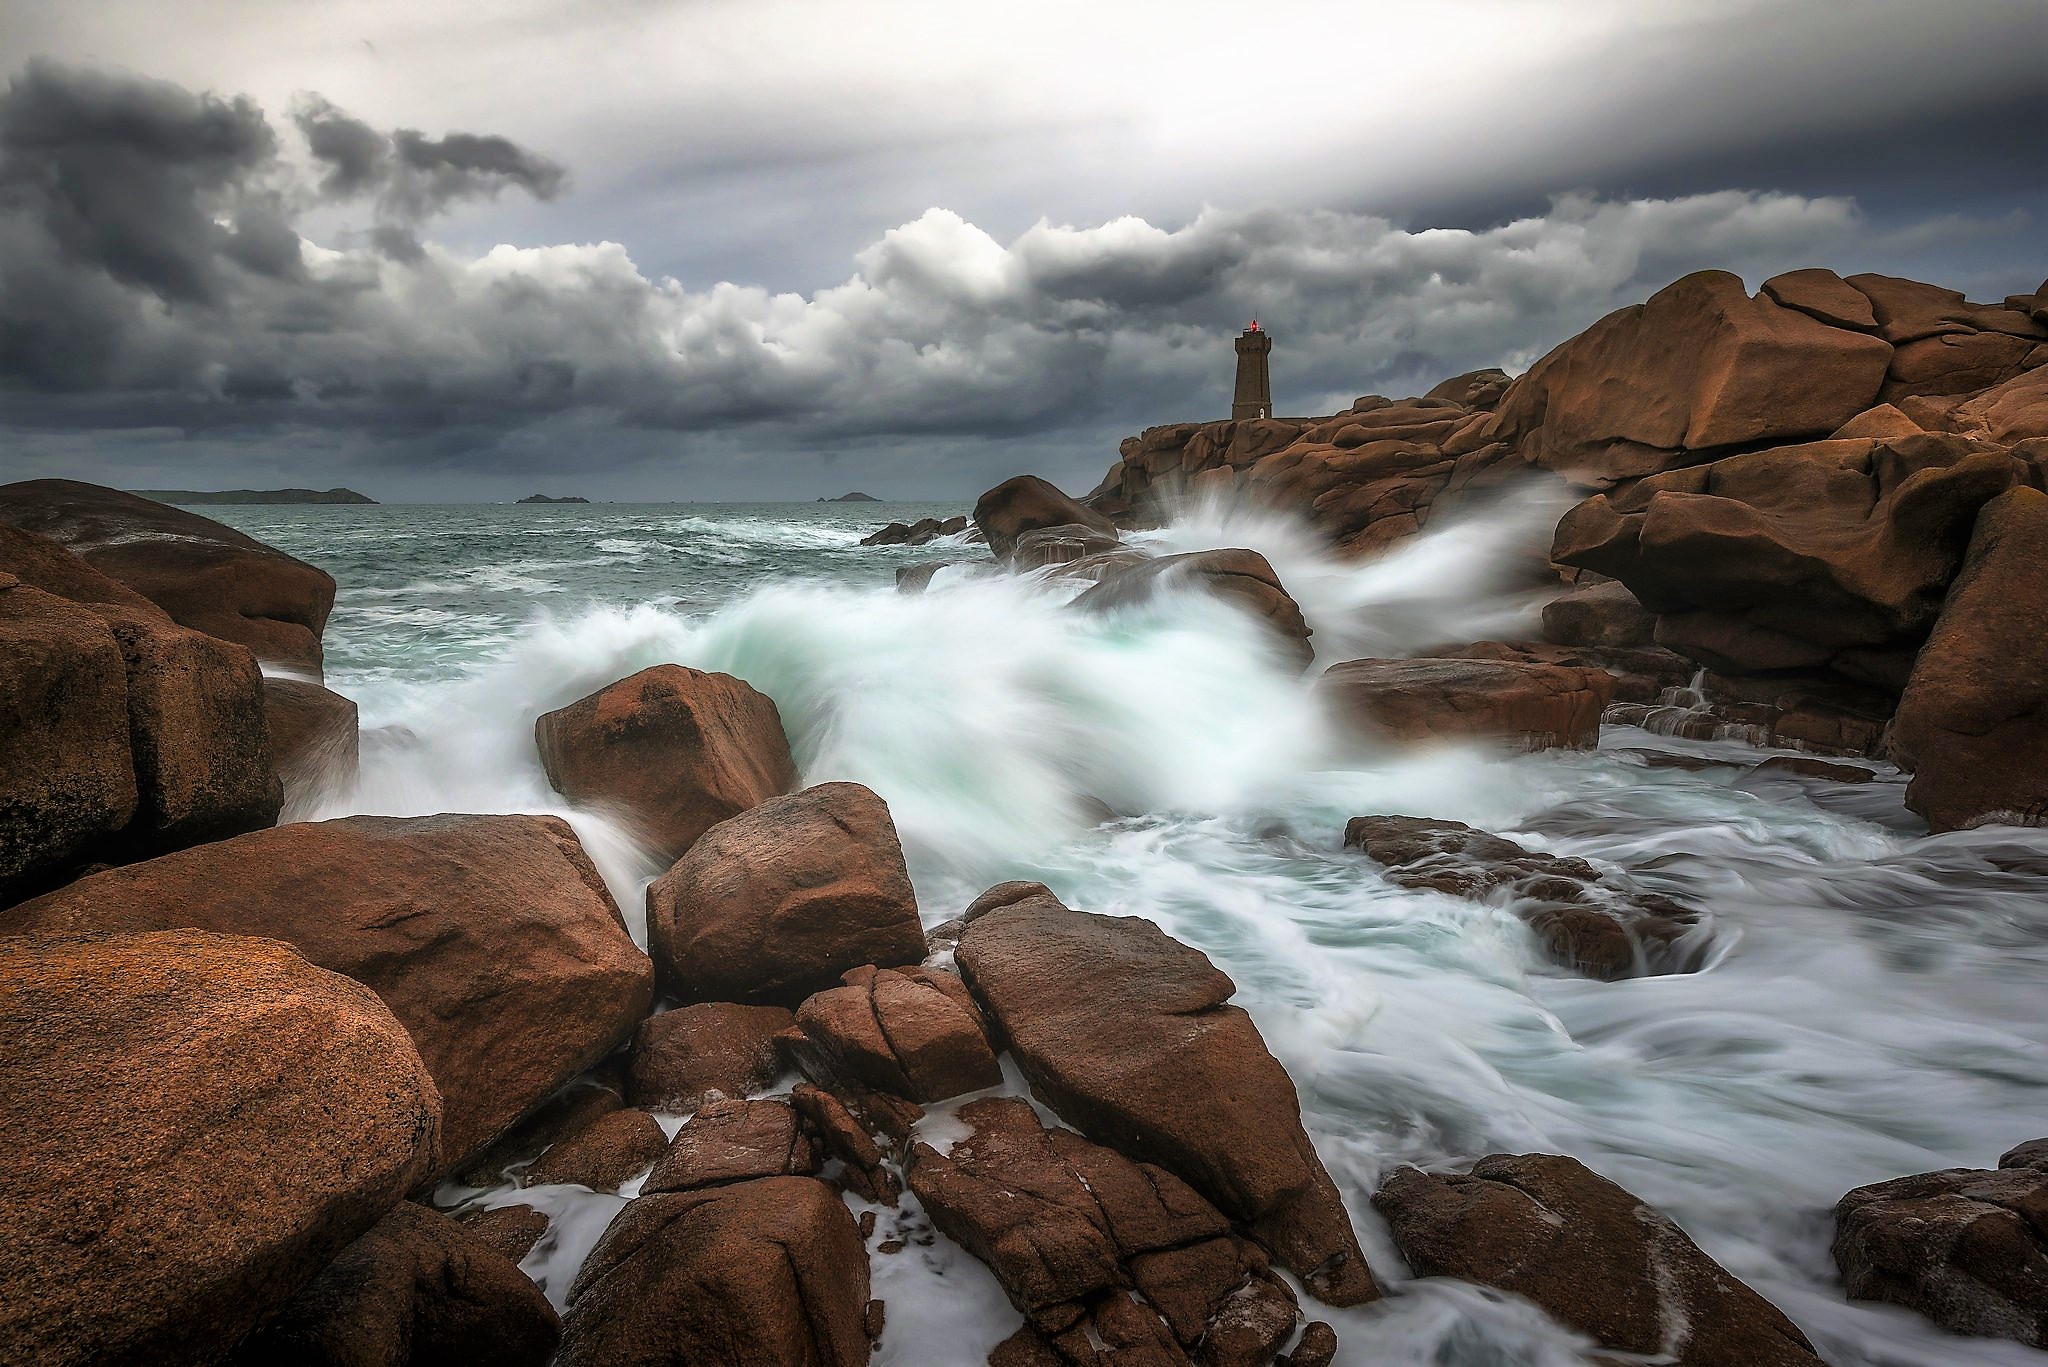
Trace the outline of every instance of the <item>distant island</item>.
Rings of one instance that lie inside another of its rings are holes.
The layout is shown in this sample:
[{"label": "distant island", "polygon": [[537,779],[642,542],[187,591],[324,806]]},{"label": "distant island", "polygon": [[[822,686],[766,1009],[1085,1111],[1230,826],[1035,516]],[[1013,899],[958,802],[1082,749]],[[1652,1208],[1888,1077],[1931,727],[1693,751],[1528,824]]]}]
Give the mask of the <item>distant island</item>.
[{"label": "distant island", "polygon": [[516,501],[521,504],[586,504],[590,502],[587,498],[576,496],[552,497],[540,494],[534,494]]},{"label": "distant island", "polygon": [[884,501],[865,493],[859,492],[851,492],[830,500],[820,497],[817,501],[824,502],[855,503],[876,503]]},{"label": "distant island", "polygon": [[219,491],[165,490],[130,490],[133,494],[163,503],[204,505],[267,504],[328,504],[373,505],[377,501],[355,490],[336,488],[323,491],[299,488],[256,490],[244,489]]}]

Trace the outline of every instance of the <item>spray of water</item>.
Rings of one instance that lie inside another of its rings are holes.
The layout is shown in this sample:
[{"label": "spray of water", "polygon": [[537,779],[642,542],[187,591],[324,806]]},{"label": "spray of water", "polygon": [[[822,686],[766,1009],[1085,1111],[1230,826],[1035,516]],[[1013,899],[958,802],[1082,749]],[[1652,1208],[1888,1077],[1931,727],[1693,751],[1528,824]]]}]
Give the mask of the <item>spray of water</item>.
[{"label": "spray of water", "polygon": [[[1742,747],[1617,733],[1598,755],[1362,754],[1332,743],[1306,681],[1275,655],[1254,623],[1195,591],[1111,615],[1074,613],[1057,583],[953,573],[919,596],[816,579],[766,583],[705,616],[640,601],[559,606],[452,676],[422,682],[371,669],[334,681],[361,701],[366,731],[361,785],[311,811],[560,810],[575,822],[624,907],[636,910],[654,862],[606,820],[567,809],[540,774],[530,731],[536,715],[644,666],[669,661],[735,673],[777,700],[806,781],[854,779],[892,804],[927,920],[937,922],[998,878],[1039,877],[1081,909],[1148,916],[1222,965],[1299,1087],[1309,1128],[1389,1281],[1405,1273],[1367,1198],[1392,1164],[1459,1165],[1493,1150],[1569,1152],[1671,1214],[1712,1254],[1794,1316],[1833,1363],[1899,1367],[2048,1363],[2009,1342],[1953,1339],[1908,1313],[1844,1300],[1827,1253],[1833,1201],[1855,1184],[1937,1167],[1986,1164],[2005,1147],[2048,1131],[2048,1024],[2037,1007],[2048,956],[2048,836],[2012,830],[1925,838],[1899,817],[1897,775],[1857,790],[1810,780],[1754,781],[1736,764],[1694,772],[1645,766],[1617,749],[1645,745],[1754,760]],[[1580,856],[1703,909],[1715,949],[1703,971],[1599,984],[1559,972],[1507,910],[1389,885],[1340,843],[1348,816],[1401,811],[1464,820],[1537,848]],[[1514,566],[1552,510],[1511,502],[1359,567],[1331,559],[1300,528],[1270,514],[1212,505],[1145,539],[1157,551],[1248,544],[1271,559],[1315,627],[1321,662],[1512,632],[1533,604]],[[1421,1281],[1374,1309],[1337,1316],[1345,1363],[1560,1364],[1585,1361],[1589,1346],[1527,1307],[1455,1282]],[[879,1359],[889,1363],[976,1362],[1017,1323],[984,1271],[942,1239],[875,1262],[891,1325]],[[619,1198],[547,1190],[559,1233],[532,1261],[557,1292]]]}]

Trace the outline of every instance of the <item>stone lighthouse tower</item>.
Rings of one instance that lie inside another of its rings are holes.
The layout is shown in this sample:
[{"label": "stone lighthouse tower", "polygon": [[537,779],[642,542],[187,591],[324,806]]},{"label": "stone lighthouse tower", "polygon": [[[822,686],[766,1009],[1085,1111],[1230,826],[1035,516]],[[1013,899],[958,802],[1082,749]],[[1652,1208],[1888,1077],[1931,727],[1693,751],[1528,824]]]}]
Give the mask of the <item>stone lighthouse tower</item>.
[{"label": "stone lighthouse tower", "polygon": [[1268,358],[1272,348],[1271,336],[1260,328],[1255,318],[1246,330],[1236,338],[1237,368],[1231,418],[1235,420],[1273,416]]}]

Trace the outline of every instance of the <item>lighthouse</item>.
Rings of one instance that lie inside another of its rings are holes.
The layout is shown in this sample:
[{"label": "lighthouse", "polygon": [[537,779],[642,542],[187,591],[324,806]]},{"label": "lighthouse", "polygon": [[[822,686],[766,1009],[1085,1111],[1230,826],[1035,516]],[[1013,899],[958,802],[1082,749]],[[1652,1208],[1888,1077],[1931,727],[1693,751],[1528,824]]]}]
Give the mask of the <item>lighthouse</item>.
[{"label": "lighthouse", "polygon": [[1237,368],[1231,418],[1235,420],[1270,417],[1273,412],[1268,358],[1272,347],[1271,338],[1254,319],[1243,333],[1236,338]]}]

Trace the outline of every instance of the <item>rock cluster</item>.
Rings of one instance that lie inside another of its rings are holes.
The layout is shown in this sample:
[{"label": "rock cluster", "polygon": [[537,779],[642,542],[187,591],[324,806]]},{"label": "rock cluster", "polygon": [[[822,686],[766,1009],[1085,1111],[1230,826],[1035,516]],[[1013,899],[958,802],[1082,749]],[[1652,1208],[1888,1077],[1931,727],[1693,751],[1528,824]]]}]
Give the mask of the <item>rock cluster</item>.
[{"label": "rock cluster", "polygon": [[1403,816],[1364,816],[1348,822],[1343,842],[1379,863],[1383,877],[1401,887],[1443,892],[1476,900],[1502,899],[1535,931],[1555,960],[1580,972],[1608,980],[1646,972],[1679,971],[1695,966],[1685,934],[1698,920],[1697,912],[1661,894],[1618,888],[1584,860],[1533,853],[1508,840],[1453,821]]},{"label": "rock cluster", "polygon": [[968,519],[962,515],[943,519],[926,517],[910,524],[890,523],[861,540],[861,546],[920,546],[942,537],[958,535],[968,530]]}]

